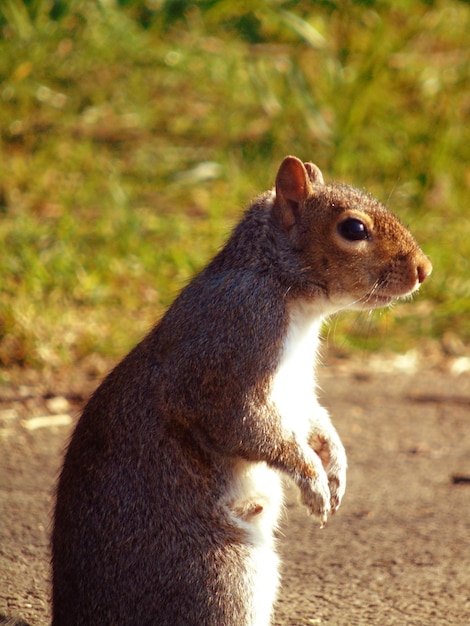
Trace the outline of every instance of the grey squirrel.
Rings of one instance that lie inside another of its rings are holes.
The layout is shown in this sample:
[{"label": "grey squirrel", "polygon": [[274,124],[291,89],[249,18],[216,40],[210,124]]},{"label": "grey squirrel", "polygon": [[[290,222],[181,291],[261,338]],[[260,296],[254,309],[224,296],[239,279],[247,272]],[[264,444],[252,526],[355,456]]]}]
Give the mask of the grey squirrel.
[{"label": "grey squirrel", "polygon": [[53,626],[134,624],[140,626],[269,626],[279,581],[274,535],[282,506],[281,476],[287,476],[297,485],[305,509],[323,525],[340,504],[346,483],[346,453],[326,411],[316,400],[314,370],[321,323],[329,314],[346,309],[371,309],[388,305],[396,298],[413,293],[431,272],[432,266],[407,229],[383,205],[369,195],[346,185],[326,184],[318,167],[290,156],[281,163],[274,188],[254,201],[220,253],[183,290],[158,324],[103,381],[86,405],[71,439],[58,484],[52,541],[53,589]]}]

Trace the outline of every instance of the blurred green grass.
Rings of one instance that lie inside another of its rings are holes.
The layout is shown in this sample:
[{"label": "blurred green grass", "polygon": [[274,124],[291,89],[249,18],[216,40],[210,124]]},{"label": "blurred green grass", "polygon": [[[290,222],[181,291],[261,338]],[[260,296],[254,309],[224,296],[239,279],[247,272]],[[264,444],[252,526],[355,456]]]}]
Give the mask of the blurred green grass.
[{"label": "blurred green grass", "polygon": [[454,336],[467,345],[470,338],[470,222],[467,209],[470,181],[470,34],[470,6],[455,0],[346,1],[167,1],[7,0],[0,6],[0,365],[63,366],[95,352],[114,359],[123,354],[150,328],[179,290],[214,253],[251,199],[272,184],[280,161],[287,153],[318,163],[327,178],[345,181],[373,192],[408,224],[434,263],[434,272],[416,300],[377,314],[345,315],[335,322],[328,339],[347,350],[354,347],[405,350],[422,342]]}]

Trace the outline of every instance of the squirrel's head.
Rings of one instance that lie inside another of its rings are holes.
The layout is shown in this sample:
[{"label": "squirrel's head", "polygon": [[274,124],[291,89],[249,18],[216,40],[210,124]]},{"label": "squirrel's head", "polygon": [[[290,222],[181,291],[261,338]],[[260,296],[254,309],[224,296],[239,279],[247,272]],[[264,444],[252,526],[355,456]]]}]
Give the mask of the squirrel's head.
[{"label": "squirrel's head", "polygon": [[288,236],[295,251],[300,256],[304,281],[307,291],[310,283],[312,291],[322,291],[332,309],[338,310],[344,308],[369,309],[387,306],[396,298],[411,295],[432,272],[431,262],[421,250],[410,232],[398,219],[378,201],[366,193],[345,185],[325,184],[320,169],[312,163],[302,163],[297,157],[287,156],[281,164],[276,180],[275,197],[271,215],[276,224]]}]

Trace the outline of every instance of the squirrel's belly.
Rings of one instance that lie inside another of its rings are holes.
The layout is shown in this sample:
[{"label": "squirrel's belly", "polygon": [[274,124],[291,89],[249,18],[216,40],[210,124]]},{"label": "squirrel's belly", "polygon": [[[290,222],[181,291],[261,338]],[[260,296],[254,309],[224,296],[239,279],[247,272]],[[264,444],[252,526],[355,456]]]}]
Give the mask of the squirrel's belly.
[{"label": "squirrel's belly", "polygon": [[281,478],[277,471],[270,468],[263,462],[255,463],[240,459],[233,464],[229,496],[225,504],[233,524],[243,531],[247,550],[244,565],[245,580],[249,591],[245,599],[249,606],[249,626],[264,626],[271,623],[272,610],[279,584],[279,559],[275,549],[274,532],[277,527],[282,504],[282,487]]},{"label": "squirrel's belly", "polygon": [[235,523],[244,527],[257,535],[259,540],[265,541],[267,539],[271,540],[273,531],[277,526],[283,500],[282,483],[278,472],[270,468],[263,462],[255,463],[240,459],[233,466],[233,472],[229,491],[224,500]]}]

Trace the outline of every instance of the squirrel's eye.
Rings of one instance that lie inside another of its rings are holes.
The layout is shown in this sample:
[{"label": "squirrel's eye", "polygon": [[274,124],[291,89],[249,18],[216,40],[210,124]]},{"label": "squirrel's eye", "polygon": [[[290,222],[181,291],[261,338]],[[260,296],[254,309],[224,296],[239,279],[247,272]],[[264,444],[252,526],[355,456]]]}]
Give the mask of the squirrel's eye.
[{"label": "squirrel's eye", "polygon": [[338,230],[341,236],[350,241],[357,241],[366,239],[370,238],[365,224],[358,219],[354,218],[348,218],[341,222],[338,226]]}]

